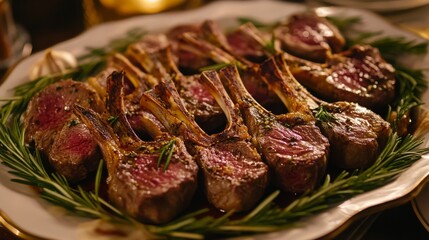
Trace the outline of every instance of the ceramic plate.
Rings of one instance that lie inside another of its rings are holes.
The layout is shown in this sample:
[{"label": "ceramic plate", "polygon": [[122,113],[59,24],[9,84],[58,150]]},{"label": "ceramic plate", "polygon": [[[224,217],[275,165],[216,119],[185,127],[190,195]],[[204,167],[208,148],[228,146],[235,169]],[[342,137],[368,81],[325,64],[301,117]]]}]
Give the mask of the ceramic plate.
[{"label": "ceramic plate", "polygon": [[427,231],[429,232],[429,184],[426,184],[420,193],[412,202],[413,209],[417,216],[420,221]]},{"label": "ceramic plate", "polygon": [[400,0],[322,0],[320,1],[332,4],[350,7],[358,8],[362,8],[375,11],[382,12],[386,12],[404,10],[418,7],[423,6],[429,4],[429,0],[406,0],[408,1]]},{"label": "ceramic plate", "polygon": [[[53,49],[68,51],[76,55],[82,54],[87,46],[98,47],[106,45],[108,41],[125,33],[131,29],[138,27],[150,32],[161,32],[177,24],[201,22],[206,19],[218,20],[222,24],[230,24],[238,17],[250,17],[263,22],[272,22],[284,18],[293,13],[305,10],[303,5],[271,1],[257,1],[245,3],[238,1],[215,2],[200,9],[184,12],[177,12],[131,18],[126,20],[109,23],[95,27],[75,38],[60,44],[53,46]],[[289,230],[254,237],[262,239],[277,239],[281,237],[285,239],[312,239],[317,238],[340,231],[352,221],[361,216],[387,207],[388,203],[406,198],[416,192],[429,173],[429,156],[425,156],[393,182],[383,187],[350,199],[326,211],[305,220]],[[10,178],[5,169],[0,167],[0,211],[2,223],[11,224],[31,234],[44,238],[68,240],[80,238],[79,231],[81,224],[90,221],[86,219],[75,217],[41,199],[32,189],[11,182]],[[333,8],[317,8],[319,14],[327,16],[359,16],[363,19],[361,27],[368,31],[384,31],[385,35],[398,36],[403,36],[410,39],[419,39],[413,35],[402,31],[392,26],[378,16],[363,10],[331,7]],[[27,76],[30,68],[42,53],[38,53],[22,61],[9,75],[0,88],[0,97],[11,96],[13,87],[28,80]],[[422,58],[406,60],[416,67],[429,66],[429,59],[427,55]],[[423,97],[426,103],[429,97],[426,93]]]}]

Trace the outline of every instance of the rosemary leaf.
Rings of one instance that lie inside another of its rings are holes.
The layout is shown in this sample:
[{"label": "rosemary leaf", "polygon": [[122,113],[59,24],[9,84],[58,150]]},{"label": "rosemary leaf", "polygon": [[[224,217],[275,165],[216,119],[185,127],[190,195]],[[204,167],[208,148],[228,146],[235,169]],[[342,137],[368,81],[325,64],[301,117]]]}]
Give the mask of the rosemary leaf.
[{"label": "rosemary leaf", "polygon": [[175,140],[176,139],[173,139],[171,140],[161,148],[159,158],[158,156],[157,165],[158,169],[160,167],[163,162],[164,164],[163,172],[167,170],[171,160],[173,152],[174,152]]},{"label": "rosemary leaf", "polygon": [[327,123],[329,126],[330,122],[337,120],[336,119],[331,113],[327,111],[323,105],[321,105],[315,109],[316,113],[315,112],[315,117],[318,121]]},{"label": "rosemary leaf", "polygon": [[232,64],[230,63],[219,63],[215,64],[203,67],[199,69],[200,72],[212,70],[216,70],[217,71],[221,69],[230,65]]},{"label": "rosemary leaf", "polygon": [[352,26],[357,24],[361,23],[361,18],[359,17],[343,17],[345,18],[335,17],[330,16],[326,18],[340,30],[340,32],[344,32]]},{"label": "rosemary leaf", "polygon": [[94,48],[94,47],[87,47],[87,53],[83,55],[78,57],[78,60],[81,61],[92,59],[98,59],[107,57],[110,53],[115,52],[124,52],[129,45],[140,40],[145,34],[145,31],[139,28],[135,28],[127,32],[124,36],[120,38],[114,39],[107,44],[107,46]]}]

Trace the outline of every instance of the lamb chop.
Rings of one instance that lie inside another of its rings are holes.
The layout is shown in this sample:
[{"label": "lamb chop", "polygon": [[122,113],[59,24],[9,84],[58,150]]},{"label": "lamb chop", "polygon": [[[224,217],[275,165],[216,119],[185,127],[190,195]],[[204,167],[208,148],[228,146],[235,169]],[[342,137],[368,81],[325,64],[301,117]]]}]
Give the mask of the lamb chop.
[{"label": "lamb chop", "polygon": [[355,46],[348,50],[328,58],[326,64],[319,64],[296,58],[290,55],[285,55],[287,61],[290,68],[291,72],[297,80],[311,91],[327,101],[342,101],[355,102],[371,109],[379,109],[387,106],[392,100],[395,94],[395,83],[394,68],[383,59],[377,49],[370,46]]},{"label": "lamb chop", "polygon": [[[151,114],[142,110],[139,103],[139,99],[143,92],[149,90],[159,82],[155,77],[145,73],[136,66],[125,56],[119,53],[115,53],[108,57],[107,68],[96,76],[88,79],[88,83],[96,89],[100,96],[105,97],[107,96],[107,80],[109,75],[114,71],[123,71],[127,74],[124,75],[124,97],[125,107],[127,110],[127,118],[133,129],[139,136],[139,137],[146,138],[154,137],[160,134],[159,130],[164,131],[162,124]],[[151,41],[155,41],[152,38]]]},{"label": "lamb chop", "polygon": [[[304,109],[298,111],[280,115],[275,115],[270,112],[257,103],[247,91],[242,83],[236,67],[234,66],[229,66],[220,71],[221,78],[231,97],[240,109],[253,140],[259,151],[264,157],[273,172],[276,183],[283,190],[295,193],[302,193],[314,189],[325,174],[329,149],[329,145],[328,141],[321,133],[312,120],[312,116]],[[295,110],[301,105],[305,106],[305,104],[297,99],[287,98],[291,101],[290,105],[295,107],[289,110]]]},{"label": "lamb chop", "polygon": [[[223,49],[229,47],[225,46],[217,46],[212,43],[207,41],[204,37],[198,36],[194,34],[184,34],[182,41],[186,43],[188,48],[192,48],[196,52],[200,52],[200,54],[210,57],[215,63],[222,64],[237,64],[242,72],[242,76],[243,82],[247,89],[256,100],[265,106],[273,105],[279,102],[278,98],[269,91],[265,83],[254,76],[258,75],[255,68],[256,65],[246,60],[243,61],[243,58],[238,59],[229,53],[225,52]],[[218,43],[222,41],[216,40],[215,43]]]},{"label": "lamb chop", "polygon": [[[360,46],[356,45],[347,51],[327,56],[326,63],[320,64],[302,59],[288,54],[284,54],[292,74],[297,80],[311,91],[327,101],[342,101],[355,102],[363,106],[373,109],[378,109],[384,107],[393,99],[395,91],[394,89],[395,83],[394,71],[393,67],[382,58],[378,50],[370,46]],[[265,46],[259,31],[248,23],[242,32],[250,38],[259,43],[261,47]],[[269,52],[265,51],[267,58],[271,55]],[[277,48],[273,50],[280,52]]]},{"label": "lamb chop", "polygon": [[[390,125],[378,115],[371,111],[357,104],[348,102],[340,102],[328,103],[321,100],[310,94],[301,84],[297,82],[294,76],[301,76],[303,82],[308,80],[305,74],[300,75],[296,73],[296,67],[291,69],[293,74],[290,73],[289,68],[286,64],[284,58],[289,60],[293,58],[293,64],[301,63],[299,70],[306,73],[311,71],[307,70],[313,66],[312,74],[322,76],[327,71],[321,67],[314,69],[315,63],[307,65],[308,61],[302,60],[285,53],[276,55],[276,65],[272,59],[264,63],[265,73],[266,77],[262,78],[272,90],[276,91],[276,93],[287,107],[291,108],[289,98],[295,98],[299,99],[316,112],[314,109],[322,109],[332,116],[329,122],[317,121],[318,125],[331,144],[330,156],[332,164],[340,168],[347,169],[365,168],[371,165],[376,159],[379,153],[384,147],[391,130]],[[258,38],[261,35],[255,27],[245,27],[243,33],[250,37]],[[310,89],[321,82],[309,85]],[[295,89],[298,95],[292,93],[290,89]],[[318,92],[323,92],[321,88]],[[262,42],[258,41],[262,46]]]},{"label": "lamb chop", "polygon": [[96,142],[92,138],[87,128],[77,120],[77,117],[71,112],[73,105],[77,103],[99,112],[103,111],[103,103],[94,90],[87,84],[70,80],[63,80],[48,86],[35,95],[31,100],[24,115],[25,141],[28,144],[34,144],[37,149],[48,157],[49,162],[55,171],[63,175],[69,180],[73,182],[81,180],[87,177],[89,173],[95,170],[99,160],[99,154]]},{"label": "lamb chop", "polygon": [[140,103],[149,110],[174,134],[182,137],[196,160],[203,174],[204,187],[207,198],[210,203],[220,210],[237,212],[249,210],[255,205],[262,196],[268,183],[268,167],[263,163],[259,154],[250,142],[250,138],[240,116],[238,109],[236,109],[223,88],[215,71],[211,71],[202,73],[201,82],[214,97],[224,112],[228,121],[225,129],[220,133],[209,135],[202,131],[187,111],[171,81],[162,83],[155,88],[153,93],[144,93]]},{"label": "lamb chop", "polygon": [[[344,169],[353,169],[366,168],[373,164],[381,151],[384,147],[391,132],[390,124],[383,120],[380,116],[369,110],[355,103],[343,102],[328,103],[320,100],[313,96],[294,79],[287,66],[283,54],[279,54],[274,57],[266,61],[261,67],[264,79],[267,83],[280,97],[283,101],[285,105],[289,105],[288,98],[293,97],[304,100],[315,112],[320,111],[324,111],[329,116],[324,119],[320,116],[317,123],[323,134],[328,138],[331,145],[330,150],[330,162],[337,167]],[[290,89],[298,90],[294,94]]]},{"label": "lamb chop", "polygon": [[163,78],[165,79],[172,78],[181,98],[184,102],[186,108],[195,119],[200,126],[204,126],[204,131],[213,132],[224,125],[225,120],[223,117],[223,112],[212,96],[198,81],[199,75],[185,76],[179,71],[175,63],[169,47],[160,48],[154,49],[146,48],[140,44],[134,44],[128,48],[128,55],[134,59],[138,59],[138,62],[144,70],[158,78]]},{"label": "lamb chop", "polygon": [[168,222],[186,208],[195,192],[197,184],[197,177],[198,167],[187,151],[181,139],[164,134],[160,135],[152,141],[143,141],[138,138],[129,124],[125,113],[124,102],[124,78],[123,73],[113,72],[108,81],[108,95],[107,104],[111,115],[116,116],[118,120],[112,124],[113,128],[93,111],[77,105],[74,111],[87,126],[94,136],[100,147],[107,165],[108,175],[107,185],[109,198],[115,205],[123,210],[128,214],[142,221],[159,224]]},{"label": "lamb chop", "polygon": [[[270,37],[272,38],[272,36],[268,36],[262,32],[258,30],[252,23],[249,22],[242,25],[236,30],[228,34],[227,37],[228,43],[232,52],[234,56],[239,56],[251,62],[260,63],[267,59],[267,56],[270,56],[272,54],[266,47]],[[271,47],[276,47],[275,45]]]},{"label": "lamb chop", "polygon": [[167,36],[171,44],[173,55],[177,57],[178,61],[177,62],[180,69],[187,73],[194,74],[198,72],[197,69],[214,64],[212,60],[204,54],[199,51],[195,51],[192,47],[190,48],[184,43],[182,38],[183,34],[188,32],[193,33],[198,35],[201,34],[201,27],[197,24],[186,24],[177,26],[171,29],[167,32]]},{"label": "lamb chop", "polygon": [[317,14],[313,12],[305,12],[303,13],[295,14],[289,17],[287,23],[278,25],[274,31],[275,38],[281,42],[281,47],[287,52],[305,59],[317,62],[324,62],[331,53],[337,53],[341,51],[345,44],[345,40],[337,28],[324,18],[317,16]]}]

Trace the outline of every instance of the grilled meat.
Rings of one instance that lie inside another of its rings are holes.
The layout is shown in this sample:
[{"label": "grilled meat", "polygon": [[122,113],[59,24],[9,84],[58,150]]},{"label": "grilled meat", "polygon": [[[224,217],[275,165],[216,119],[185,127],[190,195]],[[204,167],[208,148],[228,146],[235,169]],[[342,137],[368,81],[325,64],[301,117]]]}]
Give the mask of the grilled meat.
[{"label": "grilled meat", "polygon": [[88,109],[92,109],[98,112],[103,112],[103,104],[94,90],[87,83],[76,82],[72,80],[63,80],[48,86],[35,95],[31,100],[24,115],[25,138],[26,144],[34,144],[36,148],[47,156],[50,164],[55,171],[63,175],[70,181],[78,181],[83,179],[91,172],[96,169],[99,158],[96,142],[91,137],[85,126],[80,123],[72,112],[72,109],[75,104],[80,104]]},{"label": "grilled meat", "polygon": [[[144,138],[148,135],[154,137],[158,135],[160,130],[165,132],[162,124],[157,121],[155,117],[149,113],[142,110],[139,103],[139,99],[143,92],[149,90],[159,82],[154,76],[145,73],[136,66],[125,56],[118,53],[113,53],[108,59],[108,67],[97,76],[89,79],[88,81],[97,91],[102,97],[107,97],[107,77],[114,71],[123,71],[127,74],[124,75],[124,97],[125,107],[127,111],[127,118],[133,129],[138,135]],[[149,40],[145,39],[145,44],[154,45],[152,37],[150,43],[146,43]]]},{"label": "grilled meat", "polygon": [[325,64],[318,64],[296,58],[290,55],[285,55],[287,61],[291,72],[297,80],[310,90],[325,100],[330,101],[342,101],[355,102],[371,109],[378,109],[387,106],[393,99],[395,92],[395,79],[393,67],[384,60],[377,49],[370,46],[355,46],[345,52],[336,54],[329,58]]},{"label": "grilled meat", "polygon": [[345,40],[337,28],[324,18],[318,16],[312,12],[306,12],[304,13],[296,14],[289,17],[287,23],[278,25],[274,31],[275,38],[280,41],[283,49],[287,52],[305,59],[317,62],[324,62],[331,53],[337,53],[341,51],[345,44]]},{"label": "grilled meat", "polygon": [[268,183],[268,167],[263,163],[259,154],[250,142],[250,137],[238,111],[234,106],[223,88],[217,75],[214,71],[202,73],[201,82],[216,100],[224,112],[228,121],[226,127],[222,132],[212,135],[208,135],[203,131],[198,126],[184,106],[172,82],[162,83],[155,88],[156,97],[152,94],[144,94],[140,103],[153,113],[165,126],[172,133],[183,138],[191,152],[194,156],[203,174],[204,187],[208,201],[219,209],[227,211],[233,210],[237,212],[248,210],[255,205],[262,196]]},{"label": "grilled meat", "polygon": [[[246,90],[235,67],[231,66],[225,68],[220,71],[222,80],[230,95],[240,109],[253,140],[262,155],[274,174],[275,181],[280,188],[288,192],[301,193],[313,189],[318,185],[320,180],[325,173],[329,148],[328,140],[321,134],[319,129],[315,127],[314,122],[310,121],[311,117],[306,111],[300,112],[293,112],[281,115],[275,115],[268,111],[258,104]],[[296,100],[290,99],[289,100],[298,102],[290,104],[297,106],[301,104]]]},{"label": "grilled meat", "polygon": [[234,53],[234,56],[239,56],[251,62],[261,63],[268,58],[266,57],[272,55],[267,48],[267,43],[271,40],[256,28],[252,23],[248,22],[248,23],[241,25],[238,29],[231,33],[227,35],[228,43],[232,52]]},{"label": "grilled meat", "polygon": [[182,38],[184,33],[193,33],[198,35],[201,34],[201,30],[200,25],[196,24],[189,24],[185,25],[180,25],[175,27],[171,29],[167,32],[167,36],[171,44],[172,50],[174,55],[177,56],[178,61],[178,67],[185,72],[193,73],[197,73],[197,69],[213,64],[209,57],[205,56],[198,51],[194,51],[194,49],[189,47],[184,43]]},{"label": "grilled meat", "polygon": [[331,114],[333,119],[328,121],[318,121],[318,125],[323,133],[329,140],[331,144],[331,159],[332,164],[341,169],[354,169],[367,168],[373,164],[382,150],[385,146],[388,138],[391,133],[391,129],[389,123],[385,121],[378,115],[368,109],[361,106],[355,103],[345,102],[336,102],[334,103],[320,103],[324,110]]},{"label": "grilled meat", "polygon": [[[323,134],[328,138],[331,145],[330,150],[330,162],[337,167],[344,169],[352,169],[365,168],[373,164],[381,151],[384,147],[391,132],[390,125],[377,114],[355,103],[345,102],[338,102],[330,103],[324,102],[311,95],[308,91],[299,84],[289,71],[282,53],[267,61],[273,66],[277,65],[268,72],[267,82],[272,89],[277,92],[286,105],[290,105],[287,99],[294,96],[298,99],[306,102],[316,112],[321,110],[321,108],[331,116],[327,119],[318,118],[317,124],[320,128]],[[298,90],[292,96],[290,89]],[[273,75],[281,76],[283,78],[277,78]],[[297,107],[302,109],[302,105]]]},{"label": "grilled meat", "polygon": [[[369,46],[355,46],[347,51],[335,54],[328,54],[325,63],[321,64],[309,61],[287,54],[285,55],[291,72],[297,80],[315,94],[327,101],[341,101],[356,102],[363,106],[373,109],[378,109],[386,106],[392,99],[394,95],[395,80],[393,67],[382,58],[378,50]],[[242,34],[252,39],[254,43],[259,43],[260,47],[264,48],[265,44],[262,38],[262,33],[249,23],[242,26],[243,29]],[[274,45],[272,51],[279,53],[281,51]],[[265,56],[270,57],[272,53],[265,51]]]},{"label": "grilled meat", "polygon": [[137,59],[141,67],[154,76],[160,79],[173,79],[173,80],[187,110],[192,114],[199,125],[204,127],[205,130],[210,132],[214,131],[224,125],[223,112],[212,96],[198,81],[199,75],[186,76],[181,73],[175,63],[169,47],[167,47],[160,49],[147,49],[139,44],[135,44],[129,47],[128,54],[131,57]]},{"label": "grilled meat", "polygon": [[[99,115],[91,110],[79,106],[75,106],[75,112],[87,126],[99,144],[107,165],[108,175],[108,194],[113,203],[130,215],[142,221],[159,224],[168,222],[187,207],[197,187],[197,177],[198,167],[187,151],[182,141],[178,138],[169,136],[165,134],[159,135],[154,141],[142,141],[136,136],[129,123],[125,114],[123,86],[123,73],[114,72],[108,80],[109,92],[108,106],[110,115],[117,116],[118,120],[113,124],[113,128],[101,119]],[[170,163],[164,162],[158,165],[161,149],[171,142],[174,142]]]}]

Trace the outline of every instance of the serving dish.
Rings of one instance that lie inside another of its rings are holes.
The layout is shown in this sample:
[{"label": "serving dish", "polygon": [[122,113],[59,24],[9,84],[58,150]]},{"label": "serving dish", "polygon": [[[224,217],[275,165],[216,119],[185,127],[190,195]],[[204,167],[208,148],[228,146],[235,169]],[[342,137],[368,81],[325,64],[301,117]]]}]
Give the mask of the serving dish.
[{"label": "serving dish", "polygon": [[375,11],[382,12],[387,12],[404,10],[418,7],[423,6],[429,4],[429,0],[412,0],[408,1],[394,0],[362,0],[358,1],[354,0],[322,0],[322,2],[338,5],[357,8],[362,8]]},{"label": "serving dish", "polygon": [[[106,45],[111,39],[124,34],[131,29],[141,28],[149,32],[161,32],[173,26],[183,23],[191,23],[200,22],[206,19],[218,20],[224,27],[234,24],[236,17],[249,17],[262,22],[272,22],[283,18],[293,13],[305,10],[303,5],[272,1],[255,1],[244,4],[239,1],[214,2],[203,8],[186,12],[168,13],[150,16],[142,16],[105,24],[95,27],[75,38],[57,45],[52,49],[68,51],[77,56],[85,52],[85,47],[100,47]],[[297,239],[312,239],[338,233],[354,220],[364,215],[375,212],[410,199],[418,193],[429,175],[429,156],[426,155],[391,183],[375,190],[352,198],[328,210],[309,218],[303,220],[287,230],[265,234],[261,236],[256,234],[255,238],[274,239],[282,238]],[[10,181],[10,176],[2,166],[0,170],[0,219],[11,228],[24,230],[26,234],[48,239],[81,239],[85,237],[87,224],[93,220],[76,217],[62,209],[54,206],[41,199],[33,189],[14,183]],[[381,31],[390,36],[400,36],[421,41],[418,37],[406,32],[399,30],[377,16],[367,11],[347,8],[330,7],[315,9],[319,14],[325,16],[341,16],[346,17],[359,16],[362,20],[360,27],[368,31]],[[37,53],[19,63],[16,67],[8,76],[0,89],[0,97],[12,96],[14,87],[28,80],[28,72],[32,65],[41,57],[42,53]],[[412,63],[411,67],[422,68],[429,64],[429,55],[418,58],[412,58],[406,61]],[[426,106],[429,97],[427,92],[422,96]],[[424,145],[428,145],[427,140]]]},{"label": "serving dish", "polygon": [[416,215],[421,223],[428,232],[429,230],[429,205],[428,201],[429,197],[429,186],[427,183],[423,188],[420,193],[412,202],[413,209]]}]

